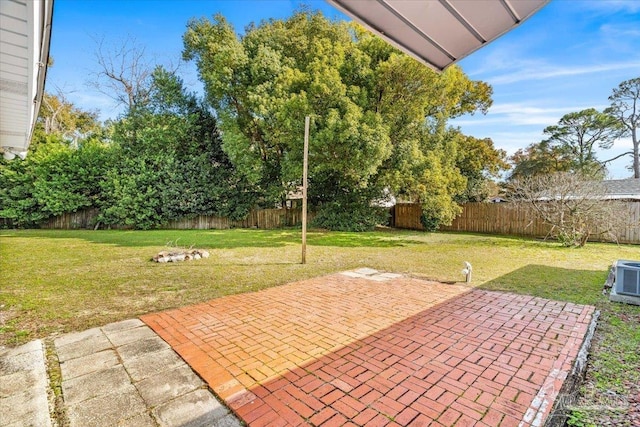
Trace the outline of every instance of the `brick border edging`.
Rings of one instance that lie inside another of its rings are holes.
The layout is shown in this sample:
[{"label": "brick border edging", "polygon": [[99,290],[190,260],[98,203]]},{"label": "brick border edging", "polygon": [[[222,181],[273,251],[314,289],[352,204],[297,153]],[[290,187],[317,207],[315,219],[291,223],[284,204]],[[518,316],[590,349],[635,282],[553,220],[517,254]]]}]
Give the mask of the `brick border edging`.
[{"label": "brick border edging", "polygon": [[564,427],[568,418],[568,408],[577,401],[577,397],[578,389],[585,377],[588,357],[591,346],[591,342],[596,329],[600,314],[600,310],[594,311],[582,345],[579,351],[571,371],[565,380],[543,427]]}]

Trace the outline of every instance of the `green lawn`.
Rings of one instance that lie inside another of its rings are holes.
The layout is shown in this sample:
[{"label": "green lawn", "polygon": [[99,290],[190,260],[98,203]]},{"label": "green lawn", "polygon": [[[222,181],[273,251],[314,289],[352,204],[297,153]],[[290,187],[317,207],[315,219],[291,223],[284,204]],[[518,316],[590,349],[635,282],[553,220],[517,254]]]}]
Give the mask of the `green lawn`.
[{"label": "green lawn", "polygon": [[[567,249],[555,243],[515,238],[465,234],[388,231],[365,233],[312,232],[308,234],[307,265],[301,265],[300,229],[272,230],[55,231],[49,230],[0,231],[0,345],[14,345],[39,337],[93,327],[155,311],[191,304],[230,294],[253,291],[297,280],[364,266],[448,282],[464,280],[461,271],[464,260],[473,264],[473,285],[488,289],[515,292],[597,306],[603,314],[597,345],[611,355],[594,358],[594,388],[615,390],[626,373],[626,380],[640,381],[640,361],[632,350],[640,347],[638,328],[640,308],[611,303],[600,293],[611,263],[617,259],[640,259],[640,246],[591,243],[580,249]],[[210,249],[211,258],[174,264],[159,264],[149,261],[156,252],[173,246]],[[622,356],[624,364],[616,363]]]},{"label": "green lawn", "polygon": [[[364,266],[446,281],[460,281],[463,260],[471,262],[474,268],[473,283],[491,289],[506,290],[593,305],[605,299],[599,294],[609,266],[617,258],[639,258],[640,247],[593,244],[581,249],[567,249],[553,243],[502,237],[457,234],[386,231],[367,233],[310,232],[308,236],[307,265],[300,265],[300,231],[295,229],[282,230],[60,231],[48,230],[0,231],[0,270],[2,274],[0,297],[3,324],[0,328],[0,344],[15,344],[56,332],[79,330],[164,309],[181,306],[230,294],[252,291],[301,279]],[[186,263],[158,264],[149,261],[154,254],[170,246],[206,248],[212,253],[210,258]]]}]

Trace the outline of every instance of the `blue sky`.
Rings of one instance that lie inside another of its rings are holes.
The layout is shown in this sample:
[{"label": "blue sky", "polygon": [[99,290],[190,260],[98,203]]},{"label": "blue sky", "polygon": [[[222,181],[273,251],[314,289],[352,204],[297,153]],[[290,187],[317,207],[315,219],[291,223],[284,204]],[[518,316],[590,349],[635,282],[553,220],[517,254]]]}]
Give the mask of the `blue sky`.
[{"label": "blue sky", "polygon": [[[621,81],[640,76],[640,0],[552,0],[550,4],[517,28],[458,63],[471,78],[488,82],[494,89],[494,103],[488,114],[458,118],[453,124],[461,127],[463,132],[478,137],[491,137],[497,147],[505,149],[509,154],[543,138],[542,129],[556,123],[564,114],[592,107],[602,109],[608,106],[608,97]],[[56,0],[55,5],[51,52],[55,62],[48,75],[47,91],[55,92],[58,88],[67,94],[68,99],[84,109],[100,110],[102,119],[116,116],[119,110],[111,99],[89,87],[87,83],[97,68],[95,59],[96,39],[104,38],[106,44],[117,44],[129,36],[133,37],[157,63],[179,63],[182,46],[181,38],[189,18],[209,17],[220,11],[240,32],[248,23],[270,18],[285,18],[301,5],[301,1],[285,0]],[[181,64],[179,71],[188,85],[197,90],[201,88],[193,64]],[[348,19],[322,0],[306,0],[305,4],[334,18]],[[611,178],[624,178],[631,175],[625,168],[631,159],[624,158],[614,163],[610,169]],[[630,148],[630,138],[616,142],[613,149],[598,154],[601,159],[612,157]]]}]

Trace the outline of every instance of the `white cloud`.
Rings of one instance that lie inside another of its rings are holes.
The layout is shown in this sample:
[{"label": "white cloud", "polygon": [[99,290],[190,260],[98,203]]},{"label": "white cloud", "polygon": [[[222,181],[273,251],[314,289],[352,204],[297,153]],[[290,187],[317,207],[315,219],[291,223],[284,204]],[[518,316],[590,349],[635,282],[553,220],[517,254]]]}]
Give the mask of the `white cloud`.
[{"label": "white cloud", "polygon": [[508,155],[512,155],[516,151],[533,143],[538,142],[542,139],[542,135],[541,131],[531,131],[527,132],[517,131],[498,131],[492,133],[489,137],[491,138],[495,146],[505,150]]},{"label": "white cloud", "polygon": [[[600,31],[604,37],[610,38],[614,39],[616,43],[620,43],[626,39],[632,38],[630,39],[640,38],[640,29],[637,25],[629,24],[631,25],[618,24],[614,25],[610,24],[605,24],[600,27]],[[640,5],[640,2],[637,3]]]},{"label": "white cloud", "polygon": [[497,124],[502,124],[514,126],[540,126],[542,128],[557,122],[560,116],[549,114],[546,115],[540,114],[533,115],[519,112],[513,112],[511,113],[505,113],[499,116],[490,116],[457,120],[451,123],[457,126],[466,126],[470,125],[477,126],[493,126]]},{"label": "white cloud", "polygon": [[510,70],[522,68],[534,68],[540,65],[537,60],[521,58],[522,51],[516,43],[512,43],[502,42],[502,43],[484,48],[485,50],[468,59],[465,59],[463,63],[471,62],[475,59],[472,70],[465,70],[470,78],[478,78],[485,79],[487,75],[503,70]]},{"label": "white cloud", "polygon": [[569,77],[622,70],[636,70],[640,69],[640,61],[636,59],[626,62],[611,63],[591,65],[584,65],[560,67],[552,67],[544,63],[540,63],[534,66],[527,67],[520,69],[516,69],[512,72],[506,73],[496,76],[488,76],[484,78],[492,85],[509,84],[518,82],[529,81],[544,80],[563,77]]},{"label": "white cloud", "polygon": [[640,12],[640,2],[637,0],[609,0],[605,1],[586,1],[582,2],[582,6],[588,9],[599,11],[606,13],[618,12],[631,13],[631,14],[635,13]]},{"label": "white cloud", "polygon": [[486,116],[468,116],[451,122],[457,126],[493,126],[499,124],[511,126],[538,126],[541,130],[545,127],[551,125],[556,124],[561,117],[567,113],[580,111],[589,108],[595,108],[601,110],[607,107],[606,105],[597,106],[589,105],[578,105],[558,106],[559,101],[554,99],[542,100],[544,101],[513,102],[501,103],[493,105]]},{"label": "white cloud", "polygon": [[564,112],[567,108],[549,107],[540,107],[532,106],[531,103],[520,102],[520,103],[515,102],[513,103],[507,103],[497,104],[493,105],[490,109],[491,113],[496,114],[511,114],[515,112],[522,114],[545,114],[553,112],[557,113]]},{"label": "white cloud", "polygon": [[628,137],[622,138],[616,141],[613,148],[611,149],[613,153],[613,149],[619,149],[620,151],[621,152],[625,150],[629,150],[633,148],[633,143],[631,138],[630,136]]}]

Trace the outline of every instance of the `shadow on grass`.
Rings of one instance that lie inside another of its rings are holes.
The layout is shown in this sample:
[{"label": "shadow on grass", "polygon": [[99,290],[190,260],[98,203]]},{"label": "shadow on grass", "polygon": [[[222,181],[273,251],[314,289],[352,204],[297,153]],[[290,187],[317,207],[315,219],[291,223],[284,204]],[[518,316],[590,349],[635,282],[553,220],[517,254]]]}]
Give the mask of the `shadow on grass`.
[{"label": "shadow on grass", "polygon": [[562,268],[543,265],[530,264],[488,282],[480,286],[481,289],[503,291],[535,296],[555,300],[566,301],[581,304],[595,305],[599,301],[603,299],[602,290],[608,272],[601,270],[582,270]]},{"label": "shadow on grass", "polygon": [[[92,243],[113,245],[125,247],[143,247],[152,246],[184,248],[193,247],[212,249],[228,249],[248,247],[282,247],[286,245],[301,243],[301,230],[294,228],[273,230],[243,229],[215,230],[96,230],[0,230],[0,238],[81,239]],[[414,240],[401,238],[400,234],[373,232],[345,232],[311,231],[307,235],[307,244],[311,246],[358,247],[395,247],[422,244]]]}]

